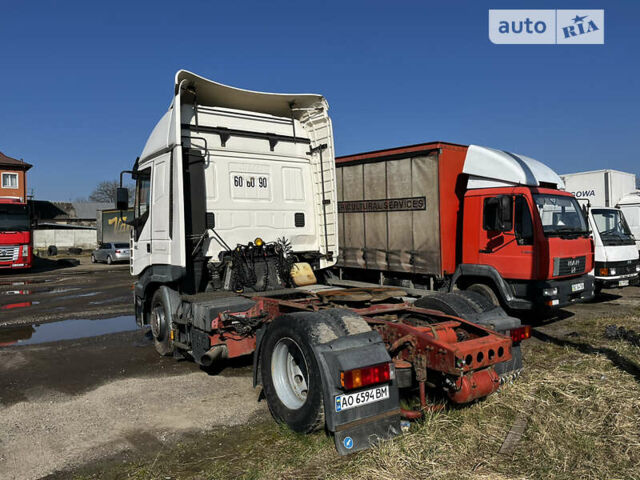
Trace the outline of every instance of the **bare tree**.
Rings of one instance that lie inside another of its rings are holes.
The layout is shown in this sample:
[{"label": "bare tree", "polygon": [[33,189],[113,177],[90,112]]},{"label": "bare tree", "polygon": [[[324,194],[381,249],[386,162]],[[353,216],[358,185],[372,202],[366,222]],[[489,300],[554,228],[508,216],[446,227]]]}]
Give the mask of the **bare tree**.
[{"label": "bare tree", "polygon": [[[120,184],[118,180],[113,180],[109,181],[103,181],[99,183],[89,197],[89,200],[95,202],[102,202],[115,203],[116,199],[116,191]],[[134,187],[131,185],[125,185],[129,191],[129,203],[132,203],[134,195]]]}]

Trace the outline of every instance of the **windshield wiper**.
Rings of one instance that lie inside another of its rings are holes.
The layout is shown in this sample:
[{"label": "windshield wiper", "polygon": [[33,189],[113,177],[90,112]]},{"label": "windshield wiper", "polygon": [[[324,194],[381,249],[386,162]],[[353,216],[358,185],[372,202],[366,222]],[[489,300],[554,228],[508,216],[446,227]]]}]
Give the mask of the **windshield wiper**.
[{"label": "windshield wiper", "polygon": [[572,234],[579,235],[586,234],[589,232],[587,231],[581,230],[577,230],[573,228],[569,227],[560,227],[562,228],[558,228],[551,230],[546,231],[547,234],[557,234],[561,235],[566,234]]}]

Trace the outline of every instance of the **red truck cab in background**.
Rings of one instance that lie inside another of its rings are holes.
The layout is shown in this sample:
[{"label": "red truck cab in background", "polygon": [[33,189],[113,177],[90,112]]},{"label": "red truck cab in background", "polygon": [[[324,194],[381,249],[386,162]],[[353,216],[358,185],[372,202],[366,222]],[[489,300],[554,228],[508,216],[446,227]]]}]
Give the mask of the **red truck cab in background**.
[{"label": "red truck cab in background", "polygon": [[416,145],[362,153],[336,158],[337,169],[340,255],[338,261],[340,279],[367,281],[422,290],[452,291],[456,289],[476,291],[512,311],[541,310],[554,309],[593,298],[594,245],[583,212],[572,194],[565,191],[562,179],[551,169],[535,159],[500,150],[473,145],[466,146],[444,142],[431,142]]},{"label": "red truck cab in background", "polygon": [[4,198],[0,197],[0,269],[26,269],[31,268],[33,257],[33,239],[30,209],[26,203],[22,203],[19,199],[11,198]]}]

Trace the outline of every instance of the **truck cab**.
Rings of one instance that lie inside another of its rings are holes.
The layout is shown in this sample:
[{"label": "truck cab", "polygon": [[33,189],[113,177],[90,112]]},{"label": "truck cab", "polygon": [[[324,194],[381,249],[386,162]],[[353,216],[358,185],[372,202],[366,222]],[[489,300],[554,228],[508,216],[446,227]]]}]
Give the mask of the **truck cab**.
[{"label": "truck cab", "polygon": [[33,241],[31,229],[31,220],[30,211],[28,205],[15,198],[0,198],[0,269],[26,269],[31,267],[33,255],[32,250]]},{"label": "truck cab", "polygon": [[560,307],[593,297],[593,282],[588,274],[593,264],[592,244],[585,219],[576,200],[572,195],[556,189],[527,186],[469,189],[465,195],[464,204],[463,264],[485,266],[497,271],[513,295],[511,301],[514,306],[524,307],[530,302],[539,301],[538,307]]},{"label": "truck cab", "polygon": [[621,198],[617,205],[620,208],[624,215],[630,230],[634,237],[636,242],[636,247],[640,252],[640,190],[636,190],[625,195]]},{"label": "truck cab", "polygon": [[596,289],[607,288],[618,288],[637,284],[640,270],[639,256],[635,239],[621,209],[609,207],[588,207],[589,222],[595,245],[595,273]]}]

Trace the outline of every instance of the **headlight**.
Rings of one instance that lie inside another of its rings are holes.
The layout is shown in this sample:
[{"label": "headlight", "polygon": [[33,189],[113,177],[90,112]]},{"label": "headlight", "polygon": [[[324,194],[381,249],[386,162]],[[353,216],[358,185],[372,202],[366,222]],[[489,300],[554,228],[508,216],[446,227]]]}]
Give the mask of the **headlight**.
[{"label": "headlight", "polygon": [[640,263],[639,263],[637,264],[636,265],[636,272],[640,272]]},{"label": "headlight", "polygon": [[616,274],[616,269],[614,268],[610,268],[609,271],[611,276],[615,276]]},{"label": "headlight", "polygon": [[556,288],[546,288],[542,290],[543,297],[544,296],[553,296],[557,295],[558,291],[558,289]]}]

